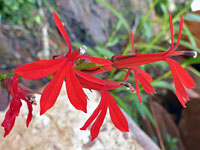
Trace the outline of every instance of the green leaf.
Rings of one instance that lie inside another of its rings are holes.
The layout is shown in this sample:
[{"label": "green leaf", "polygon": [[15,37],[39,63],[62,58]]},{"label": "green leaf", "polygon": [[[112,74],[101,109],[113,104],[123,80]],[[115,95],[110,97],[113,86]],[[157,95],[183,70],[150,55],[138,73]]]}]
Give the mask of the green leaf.
[{"label": "green leaf", "polygon": [[34,18],[34,22],[38,24],[41,24],[42,22],[42,20],[40,16],[38,15],[37,14]]},{"label": "green leaf", "polygon": [[183,24],[183,28],[186,34],[189,38],[190,42],[191,42],[192,46],[196,47],[196,43],[194,38],[192,34],[188,28],[186,24]]},{"label": "green leaf", "polygon": [[121,13],[120,12],[119,13],[117,9],[116,11],[116,9],[111,6],[113,5],[111,5],[107,2],[103,0],[96,0],[96,2],[97,2],[105,7],[115,15],[123,24],[128,33],[130,32],[130,27],[128,23]]},{"label": "green leaf", "polygon": [[119,41],[118,37],[116,37],[112,40],[107,42],[106,46],[109,47],[111,47],[117,44]]},{"label": "green leaf", "polygon": [[200,22],[200,16],[196,14],[192,14],[191,13],[184,15],[184,19],[194,21]]},{"label": "green leaf", "polygon": [[[191,49],[195,51],[200,52],[200,49],[198,47],[194,46],[190,43],[184,40],[180,40],[180,45],[182,45]],[[173,41],[177,42],[177,38],[176,40]]]},{"label": "green leaf", "polygon": [[164,81],[156,81],[158,82],[153,82],[152,85],[154,87],[159,87],[168,89],[174,91],[174,90],[170,84],[168,82]]},{"label": "green leaf", "polygon": [[116,55],[114,53],[106,48],[99,46],[95,46],[95,50],[97,50],[99,54],[103,55],[101,56],[105,56],[109,58],[110,58],[114,55]]}]

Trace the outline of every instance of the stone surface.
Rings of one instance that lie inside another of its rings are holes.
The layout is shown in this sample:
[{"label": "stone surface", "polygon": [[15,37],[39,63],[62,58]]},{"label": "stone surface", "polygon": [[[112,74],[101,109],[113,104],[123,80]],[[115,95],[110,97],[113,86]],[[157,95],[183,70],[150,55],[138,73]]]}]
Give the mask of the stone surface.
[{"label": "stone surface", "polygon": [[[36,95],[36,100],[38,105],[34,106],[33,119],[31,123],[29,129],[25,127],[26,116],[27,112],[27,108],[26,104],[23,104],[20,114],[16,120],[15,125],[13,129],[9,135],[4,139],[3,134],[4,132],[2,127],[0,130],[0,142],[1,140],[0,149],[3,150],[11,150],[9,149],[18,150],[42,150],[40,149],[49,150],[105,150],[110,149],[115,150],[143,150],[143,149],[134,138],[138,138],[145,146],[145,141],[148,142],[146,145],[153,146],[155,150],[159,148],[148,138],[144,132],[138,132],[137,125],[136,127],[130,124],[132,129],[136,134],[130,133],[132,132],[126,133],[122,132],[116,129],[111,120],[109,115],[107,115],[98,137],[92,142],[90,142],[90,134],[89,130],[85,131],[81,131],[80,128],[85,122],[91,114],[98,104],[99,99],[100,97],[98,93],[94,91],[91,92],[88,90],[85,91],[89,97],[88,104],[88,114],[75,110],[69,101],[66,95],[65,89],[64,87],[54,107],[41,116],[39,114],[39,101],[40,95]],[[0,112],[0,119],[1,123],[4,118],[5,113]]]}]

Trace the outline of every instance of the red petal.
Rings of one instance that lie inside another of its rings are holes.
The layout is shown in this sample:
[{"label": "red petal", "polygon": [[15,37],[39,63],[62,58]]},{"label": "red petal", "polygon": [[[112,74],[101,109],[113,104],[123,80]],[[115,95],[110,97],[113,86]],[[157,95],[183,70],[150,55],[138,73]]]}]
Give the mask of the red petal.
[{"label": "red petal", "polygon": [[100,93],[104,96],[105,96],[106,99],[109,103],[109,108],[111,119],[113,123],[116,127],[117,128],[122,131],[125,132],[129,132],[129,130],[128,123],[125,117],[118,106],[117,105],[114,99],[110,93],[106,91],[104,91]]},{"label": "red petal", "polygon": [[95,109],[93,113],[90,117],[86,122],[83,127],[79,128],[82,130],[86,130],[88,127],[93,121],[97,116],[104,106],[105,105],[105,101],[101,99],[100,103],[99,104],[96,109]]},{"label": "red petal", "polygon": [[95,67],[89,68],[83,71],[86,72],[88,74],[95,75],[93,74],[98,74],[110,71],[116,69],[111,65],[105,65],[107,66],[102,66],[102,68],[98,67]]},{"label": "red petal", "polygon": [[153,87],[150,83],[143,75],[144,74],[142,74],[135,72],[137,75],[137,77],[145,91],[148,93],[154,93],[155,94],[156,93]]},{"label": "red petal", "polygon": [[4,126],[5,134],[4,132],[4,137],[5,137],[9,134],[13,127],[15,122],[16,117],[19,115],[20,109],[22,104],[20,100],[17,98],[13,98],[10,103],[10,106],[5,116],[5,118],[1,125],[3,128]]},{"label": "red petal", "polygon": [[91,62],[103,65],[112,65],[112,62],[108,60],[102,58],[98,58],[90,56],[81,56],[78,58],[83,59],[90,60]]},{"label": "red petal", "polygon": [[102,109],[102,110],[97,118],[91,128],[91,137],[92,135],[91,141],[92,141],[98,136],[100,129],[102,125],[107,111],[107,107],[108,103],[105,98],[106,98],[105,95],[102,94],[102,96],[101,101],[105,101],[104,105]]},{"label": "red petal", "polygon": [[144,54],[131,55],[121,56],[113,56],[112,58],[113,64],[115,67],[120,69],[121,68],[126,68],[132,66],[136,66],[152,63],[163,60],[166,53],[162,52],[158,53]]},{"label": "red petal", "polygon": [[66,76],[66,87],[68,96],[71,103],[76,109],[84,111],[86,114],[87,110],[87,101],[86,96],[75,74],[74,66],[73,66],[69,64],[68,63],[67,69],[69,72]]},{"label": "red petal", "polygon": [[25,78],[30,80],[35,79],[37,79],[45,77],[54,73],[60,68],[63,63],[62,63],[64,59],[63,58],[65,57],[60,57],[62,58],[56,59],[44,60],[36,61],[32,63],[23,65],[23,66],[16,69],[14,69],[14,73],[15,72],[20,75],[21,75]]},{"label": "red petal", "polygon": [[131,69],[129,69],[124,78],[122,82],[125,82],[129,76],[131,72]]},{"label": "red petal", "polygon": [[59,94],[67,71],[68,71],[66,67],[64,68],[60,68],[60,70],[58,71],[44,90],[42,94],[40,102],[40,106],[41,110],[40,111],[40,115],[44,114],[44,113],[54,105]]},{"label": "red petal", "polygon": [[134,44],[134,38],[132,30],[131,32],[131,36],[132,48],[132,53],[134,56],[135,51]]},{"label": "red petal", "polygon": [[136,94],[138,98],[140,103],[142,104],[142,99],[140,94],[138,81],[138,77],[136,72],[134,72],[135,78],[135,84],[136,90]]},{"label": "red petal", "polygon": [[181,39],[181,34],[183,26],[183,17],[181,13],[180,18],[180,24],[179,28],[178,39],[177,43],[173,49],[172,51],[175,51],[178,46]]},{"label": "red petal", "polygon": [[184,85],[189,89],[196,87],[195,86],[193,79],[191,77],[185,69],[184,71],[184,68],[179,64],[175,61],[171,59],[168,59],[168,63],[170,60],[171,64],[172,62],[173,64],[176,69],[175,69],[178,74],[179,78]]},{"label": "red petal", "polygon": [[71,48],[72,50],[71,46],[71,43],[67,33],[62,23],[59,18],[55,12],[53,12],[54,20],[56,24],[56,25],[63,37],[69,48],[69,53],[71,53]]},{"label": "red petal", "polygon": [[172,75],[174,82],[177,96],[179,100],[183,107],[185,107],[185,102],[183,98],[186,98],[184,99],[189,100],[188,96],[183,85],[182,84],[180,79],[179,78],[178,74],[176,70],[176,66],[173,61],[170,60],[172,59],[167,58],[166,60],[168,63],[171,70]]},{"label": "red petal", "polygon": [[170,12],[169,13],[169,22],[170,26],[171,38],[171,45],[170,50],[174,49],[173,48],[174,37],[173,36],[173,27],[172,16]]},{"label": "red petal", "polygon": [[79,78],[80,84],[81,82],[82,87],[90,89],[99,90],[107,90],[114,89],[120,87],[120,86],[119,82],[113,81],[101,80],[97,78],[85,73],[80,71],[76,71],[77,74]]},{"label": "red petal", "polygon": [[31,122],[32,118],[32,112],[33,108],[32,110],[32,105],[30,101],[26,99],[24,95],[21,93],[20,94],[20,98],[26,102],[28,107],[29,112],[28,115],[26,123],[27,128],[28,127],[30,122]]},{"label": "red petal", "polygon": [[153,81],[152,80],[152,77],[147,73],[138,67],[135,66],[133,67],[132,68],[138,71],[140,75],[141,73],[142,77],[143,75],[145,79],[149,82]]},{"label": "red petal", "polygon": [[18,75],[15,73],[13,78],[11,80],[11,85],[10,90],[11,94],[13,97],[17,96],[18,90]]}]

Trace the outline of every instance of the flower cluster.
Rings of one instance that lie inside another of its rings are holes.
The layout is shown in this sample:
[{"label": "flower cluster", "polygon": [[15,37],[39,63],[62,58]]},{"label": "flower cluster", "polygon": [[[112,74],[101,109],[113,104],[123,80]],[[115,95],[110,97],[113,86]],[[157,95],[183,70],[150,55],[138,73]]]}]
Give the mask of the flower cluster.
[{"label": "flower cluster", "polygon": [[[124,132],[129,132],[128,122],[109,91],[110,90],[118,88],[123,85],[130,88],[133,93],[135,91],[141,104],[143,102],[139,92],[139,82],[147,93],[155,93],[155,91],[151,84],[152,79],[150,75],[142,70],[138,66],[159,61],[165,61],[168,63],[171,70],[175,85],[177,96],[181,104],[185,107],[185,100],[189,100],[189,99],[184,87],[189,89],[194,88],[194,82],[188,73],[175,61],[170,58],[172,56],[183,55],[187,53],[195,55],[197,53],[191,52],[179,51],[175,51],[179,44],[181,36],[181,32],[183,24],[183,19],[181,15],[179,31],[178,41],[175,47],[173,47],[173,27],[171,14],[169,14],[169,18],[171,33],[171,47],[168,52],[163,52],[147,54],[143,54],[135,53],[134,46],[133,34],[131,31],[132,51],[132,55],[128,55],[124,56],[116,55],[112,57],[111,61],[101,58],[97,58],[83,55],[85,49],[84,47],[77,50],[72,51],[71,43],[67,33],[62,23],[55,12],[53,12],[55,23],[57,27],[64,39],[69,49],[68,53],[64,56],[56,57],[53,59],[36,61],[32,63],[21,66],[14,69],[15,74],[10,83],[8,89],[12,96],[10,107],[6,114],[5,119],[2,124],[5,130],[5,136],[10,132],[14,124],[16,116],[18,116],[21,105],[21,100],[23,100],[27,103],[29,111],[27,122],[27,127],[30,122],[32,117],[32,106],[30,102],[26,97],[26,93],[18,87],[18,75],[21,75],[23,78],[31,80],[38,79],[53,75],[53,77],[42,93],[40,101],[40,114],[42,115],[51,108],[52,108],[56,101],[60,92],[63,82],[65,81],[66,90],[70,102],[76,109],[87,113],[87,95],[84,93],[83,88],[100,91],[101,99],[99,104],[93,113],[81,128],[81,130],[86,130],[92,123],[91,132],[91,140],[94,140],[98,135],[108,109],[112,121],[116,128]],[[109,71],[115,69],[128,69],[127,74],[122,82],[102,80],[94,76],[93,75]],[[95,66],[90,67],[79,70],[76,69],[80,60],[86,60],[92,62]],[[125,82],[131,72],[132,70],[135,77],[135,90],[130,83]]]}]

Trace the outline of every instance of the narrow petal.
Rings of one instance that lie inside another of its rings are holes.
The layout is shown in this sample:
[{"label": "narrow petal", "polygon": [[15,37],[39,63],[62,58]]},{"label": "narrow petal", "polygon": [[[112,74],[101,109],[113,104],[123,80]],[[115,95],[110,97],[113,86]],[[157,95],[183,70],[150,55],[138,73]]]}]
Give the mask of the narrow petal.
[{"label": "narrow petal", "polygon": [[172,51],[173,47],[174,38],[173,33],[173,27],[172,16],[170,12],[169,13],[169,22],[170,26],[171,38],[171,46],[170,48]]},{"label": "narrow petal", "polygon": [[101,111],[105,104],[105,101],[102,100],[101,99],[99,104],[92,114],[83,126],[84,127],[79,128],[82,130],[86,130],[88,127],[94,120],[98,115],[100,111]]},{"label": "narrow petal", "polygon": [[141,74],[142,74],[142,77],[143,75],[145,79],[149,82],[153,81],[152,80],[152,77],[147,73],[138,67],[134,66],[135,67],[131,67],[136,70]]},{"label": "narrow petal", "polygon": [[28,115],[26,123],[27,128],[28,127],[32,119],[32,112],[33,108],[32,110],[32,105],[30,101],[26,99],[25,100],[25,101],[27,104],[29,112]]},{"label": "narrow petal", "polygon": [[115,66],[115,67],[120,69],[122,68],[126,68],[132,66],[136,66],[152,63],[159,61],[161,61],[165,58],[163,57],[167,54],[165,52],[162,52],[158,53],[144,54],[128,55],[124,56],[120,56],[116,55],[112,57],[113,66]]},{"label": "narrow petal", "polygon": [[187,107],[185,105],[185,100],[182,98],[186,98],[184,99],[189,100],[189,98],[187,94],[183,85],[182,84],[180,79],[179,78],[178,74],[176,70],[176,68],[173,62],[174,61],[169,60],[171,59],[166,59],[166,60],[168,63],[171,71],[175,86],[176,92],[176,94],[179,100],[183,107]]},{"label": "narrow petal", "polygon": [[17,96],[18,90],[18,75],[15,73],[13,78],[11,80],[10,92],[13,97]]},{"label": "narrow petal", "polygon": [[129,76],[131,72],[131,69],[129,69],[124,78],[122,82],[125,82]]},{"label": "narrow petal", "polygon": [[7,112],[6,113],[5,118],[1,125],[3,128],[4,126],[4,132],[5,130],[4,137],[5,137],[9,134],[13,127],[15,122],[16,117],[19,115],[20,109],[22,105],[21,101],[17,98],[13,98],[10,103],[10,106]]},{"label": "narrow petal", "polygon": [[[105,103],[102,109],[102,110],[97,118],[91,128],[91,138],[92,136],[91,141],[92,141],[98,136],[99,132],[104,120],[106,115],[108,102],[106,100]],[[102,95],[102,99],[100,99],[104,101],[105,98],[104,95]]]},{"label": "narrow petal", "polygon": [[72,49],[70,40],[66,31],[62,23],[59,18],[55,12],[53,12],[54,20],[56,24],[56,25],[63,37],[69,48],[69,53],[71,53],[71,49]]},{"label": "narrow petal", "polygon": [[40,102],[40,106],[41,110],[40,111],[40,115],[44,114],[44,113],[54,105],[59,94],[67,71],[67,70],[66,66],[65,68],[61,68],[55,75],[44,90],[42,94]]},{"label": "narrow petal", "polygon": [[129,131],[128,123],[125,117],[120,109],[117,105],[114,99],[110,93],[106,91],[101,92],[102,96],[103,94],[107,100],[109,104],[109,108],[111,119],[116,128],[118,128],[120,131],[127,132]]},{"label": "narrow petal", "polygon": [[31,102],[25,98],[25,97],[21,92],[19,95],[21,99],[25,101],[28,107],[29,112],[28,115],[26,122],[26,126],[28,127],[30,122],[31,122],[32,118],[32,110],[33,110]]},{"label": "narrow petal", "polygon": [[93,75],[102,73],[110,71],[116,69],[111,65],[107,65],[103,66],[101,68],[99,67],[95,67],[89,68],[85,70],[82,71],[86,72],[88,74],[89,74]]},{"label": "narrow petal", "polygon": [[32,63],[23,65],[24,66],[14,69],[14,72],[22,76],[26,79],[32,80],[33,79],[39,79],[45,77],[54,73],[60,68],[63,63],[64,57],[60,57],[62,58],[56,59],[44,60],[36,61]]},{"label": "narrow petal", "polygon": [[74,65],[68,64],[67,66],[67,70],[70,72],[66,75],[66,87],[68,96],[71,103],[76,109],[81,110],[86,113],[87,111],[87,101],[86,96],[75,74]]},{"label": "narrow petal", "polygon": [[181,38],[181,34],[183,26],[183,17],[181,13],[180,18],[180,24],[179,28],[178,39],[177,43],[173,49],[172,52],[176,50],[180,42]]},{"label": "narrow petal", "polygon": [[79,59],[85,59],[91,61],[91,62],[103,65],[112,65],[112,62],[106,59],[93,57],[91,56],[80,56]]},{"label": "narrow petal", "polygon": [[135,52],[134,43],[134,38],[132,30],[131,33],[131,37],[132,49],[132,53],[134,56]]},{"label": "narrow petal", "polygon": [[155,94],[156,93],[153,87],[150,83],[143,75],[144,74],[142,74],[139,72],[140,73],[136,72],[135,72],[135,74],[137,77],[142,86],[147,93],[154,93]]},{"label": "narrow petal", "polygon": [[179,77],[181,81],[188,89],[195,88],[195,85],[193,80],[186,70],[179,64],[175,61],[171,59],[169,59],[167,60],[174,64],[175,69],[176,67],[176,72],[177,72]]},{"label": "narrow petal", "polygon": [[140,103],[142,104],[142,100],[139,89],[138,77],[136,72],[134,72],[135,78],[135,82],[136,94],[138,98]]},{"label": "narrow petal", "polygon": [[99,90],[107,90],[114,89],[120,87],[120,82],[106,80],[102,80],[92,76],[91,75],[80,71],[76,71],[76,73],[78,77],[80,84],[81,82],[82,87],[90,89]]}]

